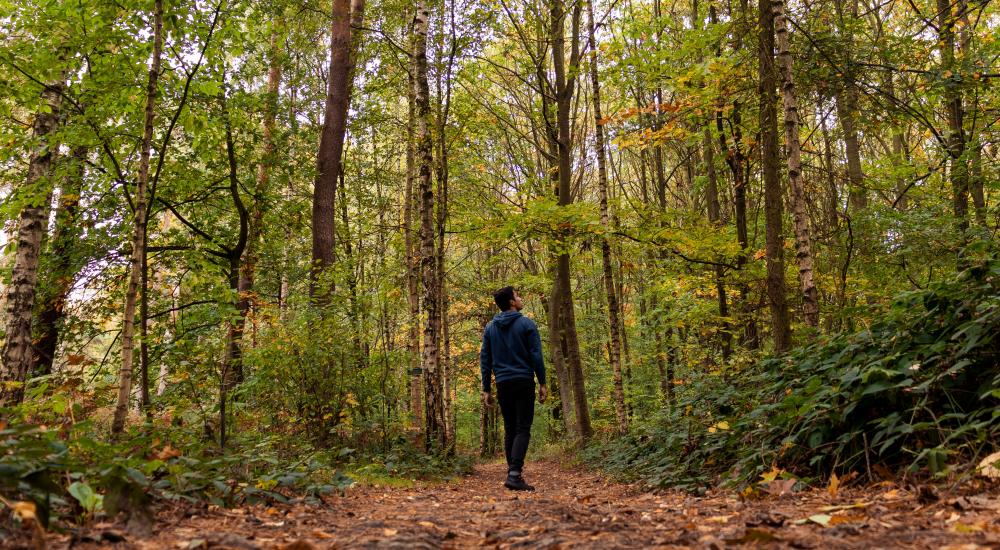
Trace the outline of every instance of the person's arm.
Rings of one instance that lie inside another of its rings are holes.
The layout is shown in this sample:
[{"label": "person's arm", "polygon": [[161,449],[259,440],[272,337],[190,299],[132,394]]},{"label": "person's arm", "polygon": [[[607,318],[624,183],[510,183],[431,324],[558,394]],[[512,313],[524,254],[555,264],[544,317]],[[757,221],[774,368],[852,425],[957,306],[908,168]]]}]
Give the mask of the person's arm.
[{"label": "person's arm", "polygon": [[532,367],[538,380],[540,386],[539,391],[539,402],[544,403],[547,397],[546,373],[544,363],[540,335],[536,324],[532,322],[528,338],[528,344],[529,354],[531,358]]},{"label": "person's arm", "polygon": [[490,401],[491,379],[493,367],[492,362],[492,355],[488,336],[489,324],[483,331],[480,357],[482,398],[485,405],[489,405]]}]

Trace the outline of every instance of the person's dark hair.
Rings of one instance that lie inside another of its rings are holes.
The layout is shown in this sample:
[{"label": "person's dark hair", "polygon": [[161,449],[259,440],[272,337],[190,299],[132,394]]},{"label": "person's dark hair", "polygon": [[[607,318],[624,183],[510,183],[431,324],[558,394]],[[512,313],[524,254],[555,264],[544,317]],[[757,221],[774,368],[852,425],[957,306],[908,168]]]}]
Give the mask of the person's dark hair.
[{"label": "person's dark hair", "polygon": [[493,294],[494,300],[501,311],[507,311],[512,307],[511,303],[515,298],[514,296],[515,290],[513,286],[507,286],[497,291]]}]

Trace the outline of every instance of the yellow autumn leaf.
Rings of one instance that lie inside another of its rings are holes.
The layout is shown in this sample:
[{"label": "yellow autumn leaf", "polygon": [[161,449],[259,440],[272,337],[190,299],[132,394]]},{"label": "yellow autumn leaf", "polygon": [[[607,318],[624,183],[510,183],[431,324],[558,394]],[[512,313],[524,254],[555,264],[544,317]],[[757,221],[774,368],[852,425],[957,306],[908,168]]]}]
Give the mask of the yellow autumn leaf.
[{"label": "yellow autumn leaf", "polygon": [[25,521],[33,521],[37,519],[36,512],[37,511],[35,503],[27,501],[19,501],[14,503],[11,507],[15,515],[17,515],[20,520]]}]

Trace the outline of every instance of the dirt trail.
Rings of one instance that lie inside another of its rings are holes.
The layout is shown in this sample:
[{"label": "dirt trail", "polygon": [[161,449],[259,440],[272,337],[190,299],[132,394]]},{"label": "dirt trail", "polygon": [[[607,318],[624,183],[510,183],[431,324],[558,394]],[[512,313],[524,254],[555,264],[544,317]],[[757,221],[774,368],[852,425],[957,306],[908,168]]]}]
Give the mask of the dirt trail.
[{"label": "dirt trail", "polygon": [[401,488],[360,487],[328,500],[329,507],[297,505],[226,510],[178,510],[160,513],[157,533],[152,538],[118,543],[119,548],[283,548],[290,550],[313,548],[356,548],[411,549],[491,547],[496,548],[720,548],[743,545],[788,548],[1000,548],[1000,499],[996,494],[939,499],[888,486],[863,491],[841,491],[835,499],[824,491],[799,493],[746,502],[722,493],[698,497],[676,493],[653,494],[641,492],[637,487],[611,482],[592,472],[560,466],[556,461],[530,463],[524,475],[538,490],[533,493],[515,493],[502,489],[503,466],[496,464],[478,466],[473,474],[451,483]]}]

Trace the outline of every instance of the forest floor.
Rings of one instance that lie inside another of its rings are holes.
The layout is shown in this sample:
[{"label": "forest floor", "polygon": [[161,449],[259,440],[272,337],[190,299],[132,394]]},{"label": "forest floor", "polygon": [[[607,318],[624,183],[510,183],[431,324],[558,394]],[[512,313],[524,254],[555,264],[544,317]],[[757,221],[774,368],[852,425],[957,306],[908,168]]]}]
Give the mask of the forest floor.
[{"label": "forest floor", "polygon": [[297,504],[226,509],[198,507],[161,508],[153,535],[136,539],[114,524],[96,524],[86,537],[48,535],[49,548],[207,548],[304,550],[314,548],[428,549],[433,548],[721,548],[744,545],[783,548],[1000,548],[1000,495],[996,490],[974,495],[968,490],[949,495],[927,488],[901,487],[887,483],[861,489],[840,489],[834,497],[826,490],[786,493],[745,501],[728,492],[711,492],[701,497],[675,492],[649,493],[634,485],[616,483],[598,474],[549,459],[529,464],[524,477],[538,489],[531,493],[505,491],[501,484],[506,469],[497,463],[478,465],[472,474],[444,483],[418,483],[409,487],[358,486],[326,500],[327,506]]}]

